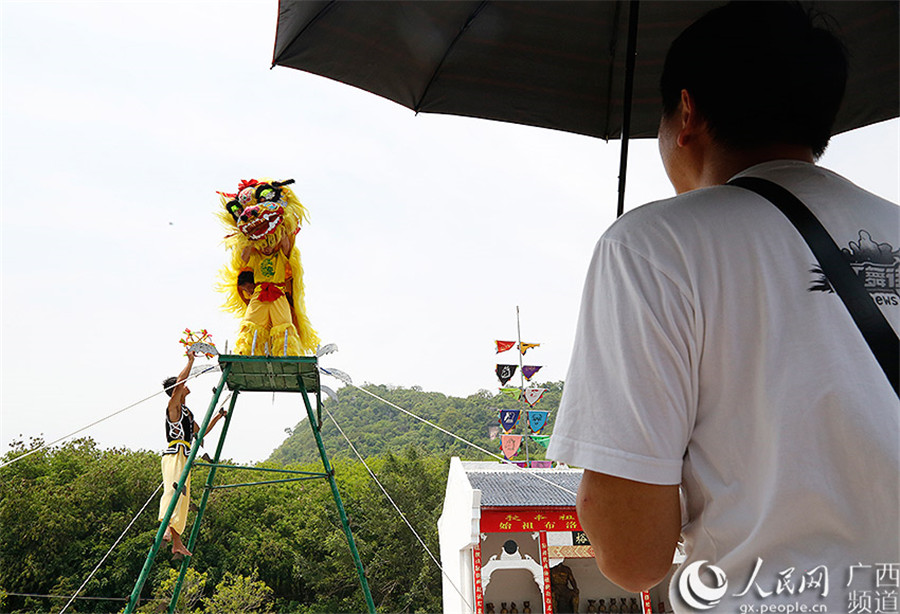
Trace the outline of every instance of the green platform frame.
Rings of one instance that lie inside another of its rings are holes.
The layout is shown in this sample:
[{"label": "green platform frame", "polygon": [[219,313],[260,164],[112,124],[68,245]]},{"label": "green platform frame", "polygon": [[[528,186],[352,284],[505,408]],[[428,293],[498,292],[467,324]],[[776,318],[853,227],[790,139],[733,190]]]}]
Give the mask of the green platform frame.
[{"label": "green platform frame", "polygon": [[[321,395],[317,357],[254,357],[235,355],[219,355],[218,361],[222,371],[221,377],[198,432],[205,433],[222,393],[227,387],[232,393],[229,409],[221,432],[212,463],[194,462],[200,445],[192,445],[185,468],[177,485],[177,491],[182,493],[188,476],[193,466],[204,466],[210,469],[199,507],[194,520],[186,547],[194,554],[202,520],[211,491],[217,489],[318,479],[328,480],[357,571],[369,613],[375,614],[376,610],[335,479],[334,472],[324,448],[321,436]],[[324,472],[305,472],[218,464],[239,394],[252,391],[300,393],[323,465]],[[131,614],[138,605],[141,592],[163,541],[163,537],[179,497],[173,497],[158,530],[139,577],[129,598],[125,613]],[[214,480],[219,467],[294,476],[285,478],[216,486]],[[174,612],[183,582],[192,557],[185,556],[168,609],[170,614]],[[309,395],[314,393],[316,400],[316,413],[314,414]]]}]

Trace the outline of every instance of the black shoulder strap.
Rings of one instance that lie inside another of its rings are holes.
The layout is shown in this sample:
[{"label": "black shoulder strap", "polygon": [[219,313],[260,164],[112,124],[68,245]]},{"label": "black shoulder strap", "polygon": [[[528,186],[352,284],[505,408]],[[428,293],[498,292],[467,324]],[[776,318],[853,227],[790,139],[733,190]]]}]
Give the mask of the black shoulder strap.
[{"label": "black shoulder strap", "polygon": [[807,207],[789,191],[777,184],[766,179],[751,177],[741,177],[730,180],[729,184],[753,191],[772,202],[794,225],[803,237],[815,256],[832,287],[845,305],[898,396],[900,396],[900,340],[830,235]]}]

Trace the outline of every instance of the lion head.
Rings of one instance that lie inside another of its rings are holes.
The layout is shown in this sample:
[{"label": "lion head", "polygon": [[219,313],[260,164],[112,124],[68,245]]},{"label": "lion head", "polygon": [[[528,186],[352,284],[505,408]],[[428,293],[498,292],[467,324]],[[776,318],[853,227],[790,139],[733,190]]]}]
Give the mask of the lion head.
[{"label": "lion head", "polygon": [[282,181],[259,181],[253,179],[240,182],[237,194],[223,194],[223,203],[226,210],[232,217],[239,231],[251,241],[258,241],[273,237],[284,221],[287,201],[284,187],[293,183],[293,179]]}]

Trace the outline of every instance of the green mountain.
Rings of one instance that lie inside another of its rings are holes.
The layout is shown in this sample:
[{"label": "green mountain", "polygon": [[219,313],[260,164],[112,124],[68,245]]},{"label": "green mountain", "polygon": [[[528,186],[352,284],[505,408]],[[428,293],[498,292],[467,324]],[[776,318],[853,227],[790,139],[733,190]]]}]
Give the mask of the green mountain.
[{"label": "green mountain", "polygon": [[[445,457],[458,456],[465,460],[492,460],[489,455],[393,407],[384,401],[392,403],[491,453],[500,455],[500,438],[497,430],[499,409],[527,408],[524,401],[482,390],[465,398],[454,397],[435,392],[426,392],[418,387],[407,388],[368,384],[359,388],[347,386],[337,391],[338,401],[324,397],[322,436],[325,448],[330,458],[357,458],[348,444],[347,438],[364,458],[414,447],[424,454]],[[268,460],[283,464],[318,461],[319,457],[314,439],[306,425],[301,422],[294,428],[294,432],[274,452]],[[533,385],[547,389],[540,401],[535,404],[534,409],[550,411],[550,416],[544,434],[552,433],[553,422],[561,397],[563,382],[553,382]],[[528,443],[529,459],[544,459],[544,447],[531,439]],[[527,429],[524,413],[512,434],[525,434]],[[525,460],[525,441],[516,460]],[[335,425],[335,421],[346,436],[346,440]],[[496,438],[490,438],[492,429]]]}]

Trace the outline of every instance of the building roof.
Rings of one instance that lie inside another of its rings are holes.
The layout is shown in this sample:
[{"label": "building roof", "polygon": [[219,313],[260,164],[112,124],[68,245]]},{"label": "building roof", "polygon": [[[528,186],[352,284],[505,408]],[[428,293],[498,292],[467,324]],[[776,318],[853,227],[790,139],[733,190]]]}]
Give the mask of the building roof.
[{"label": "building roof", "polygon": [[481,507],[574,507],[576,502],[576,494],[583,471],[576,469],[523,469],[510,465],[488,462],[463,462],[463,468],[473,489],[481,490]]}]

